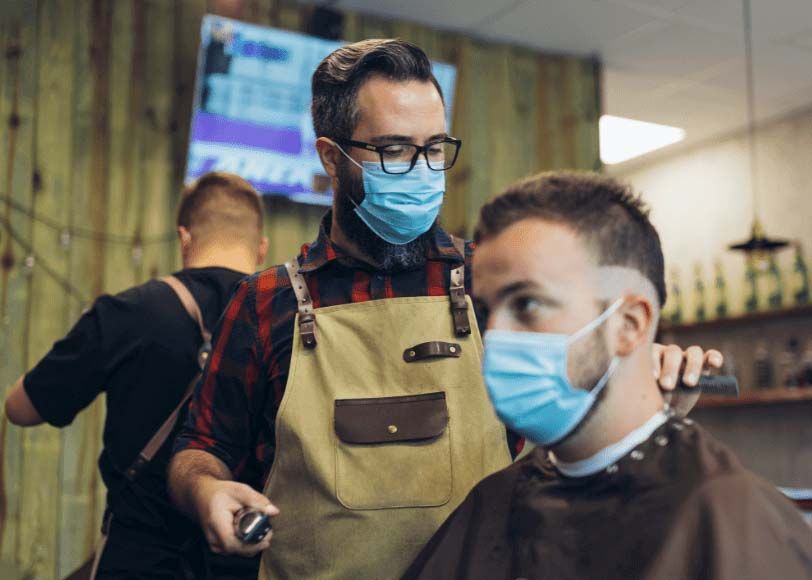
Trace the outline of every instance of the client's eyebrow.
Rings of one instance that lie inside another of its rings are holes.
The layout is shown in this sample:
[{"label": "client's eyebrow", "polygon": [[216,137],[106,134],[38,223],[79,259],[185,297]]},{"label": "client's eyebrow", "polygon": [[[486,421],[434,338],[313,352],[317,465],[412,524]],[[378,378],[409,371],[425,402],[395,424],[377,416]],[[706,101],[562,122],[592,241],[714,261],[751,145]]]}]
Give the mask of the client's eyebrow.
[{"label": "client's eyebrow", "polygon": [[495,296],[498,302],[503,300],[510,295],[525,290],[536,290],[539,286],[535,283],[528,280],[521,280],[510,284],[500,289]]},{"label": "client's eyebrow", "polygon": [[546,289],[544,285],[532,280],[519,280],[500,289],[495,296],[497,303],[506,299],[511,295],[522,292],[531,291],[538,295],[539,298],[550,305],[560,305],[560,301],[553,297],[550,292]]}]

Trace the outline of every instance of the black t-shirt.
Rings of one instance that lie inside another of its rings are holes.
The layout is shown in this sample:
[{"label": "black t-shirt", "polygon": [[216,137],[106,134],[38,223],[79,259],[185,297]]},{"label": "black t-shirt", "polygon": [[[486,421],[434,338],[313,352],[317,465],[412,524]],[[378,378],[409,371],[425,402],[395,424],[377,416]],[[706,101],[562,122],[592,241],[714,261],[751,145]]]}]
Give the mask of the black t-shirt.
[{"label": "black t-shirt", "polygon": [[[166,492],[166,469],[171,449],[172,436],[133,484],[127,484],[123,473],[180,401],[186,388],[198,370],[197,355],[202,339],[198,326],[187,313],[173,290],[161,281],[153,280],[114,296],[102,295],[79,320],[66,337],[56,342],[51,350],[24,378],[25,389],[35,408],[46,422],[58,427],[67,425],[102,392],[106,393],[107,410],[103,438],[104,448],[98,463],[108,491],[108,504],[119,524],[170,530],[176,525],[185,525],[182,518],[171,509]],[[245,274],[224,268],[211,267],[183,270],[174,274],[190,291],[200,306],[206,328],[213,330],[235,287]]]}]

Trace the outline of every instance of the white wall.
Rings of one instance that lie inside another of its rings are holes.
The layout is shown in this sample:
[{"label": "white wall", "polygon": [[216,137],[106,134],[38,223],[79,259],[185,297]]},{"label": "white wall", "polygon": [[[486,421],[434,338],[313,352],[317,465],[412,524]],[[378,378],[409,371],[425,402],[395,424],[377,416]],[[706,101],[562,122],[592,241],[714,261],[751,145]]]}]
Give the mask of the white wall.
[{"label": "white wall", "polygon": [[[729,243],[749,239],[752,211],[747,142],[745,135],[739,135],[654,161],[650,164],[631,167],[617,166],[609,171],[632,183],[651,205],[653,222],[660,232],[668,271],[674,266],[679,268],[685,308],[690,319],[694,311],[692,297],[694,263],[702,263],[709,293],[712,297],[713,262],[721,257],[727,280],[731,312],[742,312],[744,299],[744,257],[725,249]],[[810,268],[812,259],[812,108],[761,127],[757,135],[759,170],[759,213],[769,236],[801,240]],[[779,265],[785,273],[785,303],[789,302],[788,275],[792,265],[793,251],[785,250],[779,254]],[[713,312],[710,297],[709,314]]]}]

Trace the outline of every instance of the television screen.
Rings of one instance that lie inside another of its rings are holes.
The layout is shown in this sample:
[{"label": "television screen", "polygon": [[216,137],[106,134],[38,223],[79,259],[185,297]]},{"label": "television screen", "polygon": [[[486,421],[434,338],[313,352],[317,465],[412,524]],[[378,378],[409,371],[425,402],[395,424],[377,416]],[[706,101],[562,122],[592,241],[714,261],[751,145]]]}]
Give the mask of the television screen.
[{"label": "television screen", "polygon": [[[255,25],[210,15],[203,18],[191,132],[186,172],[186,183],[209,171],[222,170],[239,174],[250,182],[263,194],[284,196],[294,201],[330,205],[332,197],[329,181],[321,166],[314,144],[315,138],[310,116],[311,76],[320,61],[343,43]],[[456,75],[455,66],[435,61],[432,67],[445,95],[449,128]]]}]

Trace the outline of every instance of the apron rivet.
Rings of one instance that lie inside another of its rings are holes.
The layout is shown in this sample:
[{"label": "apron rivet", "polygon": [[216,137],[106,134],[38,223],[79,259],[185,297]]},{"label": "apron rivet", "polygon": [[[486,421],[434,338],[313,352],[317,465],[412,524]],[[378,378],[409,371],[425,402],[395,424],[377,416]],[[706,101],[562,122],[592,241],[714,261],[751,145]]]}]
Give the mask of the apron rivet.
[{"label": "apron rivet", "polygon": [[390,434],[394,434],[397,433],[398,429],[396,425],[389,425],[387,429]]},{"label": "apron rivet", "polygon": [[412,351],[409,351],[409,355],[412,359],[413,358],[416,356],[416,352],[414,350],[410,350]]}]

